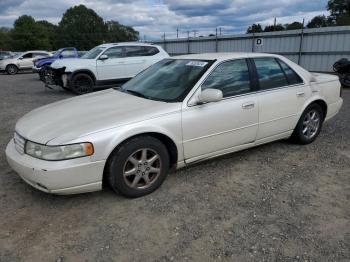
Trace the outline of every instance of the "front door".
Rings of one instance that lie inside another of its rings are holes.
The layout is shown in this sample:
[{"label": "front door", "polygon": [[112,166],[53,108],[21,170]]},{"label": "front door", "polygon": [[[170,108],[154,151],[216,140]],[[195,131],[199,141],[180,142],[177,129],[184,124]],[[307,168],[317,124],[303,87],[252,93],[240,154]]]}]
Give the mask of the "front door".
[{"label": "front door", "polygon": [[241,59],[224,62],[218,65],[203,83],[200,88],[203,90],[209,88],[222,90],[224,98],[218,102],[191,106],[187,106],[183,109],[182,116],[183,139],[185,159],[188,163],[202,158],[218,155],[227,151],[231,151],[235,147],[249,144],[254,142],[256,138],[258,126],[258,117],[259,107],[256,95],[253,91],[250,79],[251,74],[248,69],[248,65],[246,59]]},{"label": "front door", "polygon": [[123,47],[119,46],[115,46],[117,47],[112,47],[105,51],[103,54],[108,56],[108,59],[102,60],[98,59],[96,62],[98,77],[99,80],[110,80],[121,79],[125,78],[125,59],[123,53]]}]

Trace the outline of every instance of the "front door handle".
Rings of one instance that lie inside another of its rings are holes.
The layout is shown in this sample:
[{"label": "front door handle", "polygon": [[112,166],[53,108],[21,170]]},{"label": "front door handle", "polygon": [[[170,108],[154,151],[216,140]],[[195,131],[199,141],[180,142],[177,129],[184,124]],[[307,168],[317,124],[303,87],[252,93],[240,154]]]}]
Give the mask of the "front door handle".
[{"label": "front door handle", "polygon": [[304,97],[305,96],[305,92],[297,92],[296,96],[297,95],[299,97]]},{"label": "front door handle", "polygon": [[255,104],[254,102],[249,102],[242,104],[242,108],[245,109],[250,109],[254,108]]}]

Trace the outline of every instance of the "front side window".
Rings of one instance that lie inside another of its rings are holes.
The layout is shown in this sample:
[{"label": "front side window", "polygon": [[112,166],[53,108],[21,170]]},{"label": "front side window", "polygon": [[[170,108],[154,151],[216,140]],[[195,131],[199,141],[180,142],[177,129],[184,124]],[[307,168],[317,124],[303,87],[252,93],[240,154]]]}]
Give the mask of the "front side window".
[{"label": "front side window", "polygon": [[123,48],[121,47],[113,47],[111,48],[110,48],[103,53],[103,54],[108,56],[109,59],[120,58],[124,57],[123,56]]},{"label": "front side window", "polygon": [[122,86],[122,91],[142,97],[155,100],[170,102],[178,102],[183,101],[184,98],[203,74],[204,74],[211,65],[213,61],[180,59],[165,59],[148,68],[139,74]]},{"label": "front side window", "polygon": [[277,61],[273,58],[254,58],[254,60],[256,67],[261,91],[262,90],[270,89],[280,87],[287,86],[288,82],[285,76],[285,75]]},{"label": "front side window", "polygon": [[285,73],[285,74],[290,85],[299,84],[303,83],[303,81],[299,75],[290,67],[284,62],[280,60],[278,60],[278,61],[282,68]]},{"label": "front side window", "polygon": [[249,71],[247,63],[245,59],[239,59],[241,60],[236,60],[225,62],[216,67],[214,70],[205,81],[202,86],[202,90],[210,88],[215,89],[220,89],[223,93],[223,97],[228,97],[242,94],[250,92],[251,90]]}]

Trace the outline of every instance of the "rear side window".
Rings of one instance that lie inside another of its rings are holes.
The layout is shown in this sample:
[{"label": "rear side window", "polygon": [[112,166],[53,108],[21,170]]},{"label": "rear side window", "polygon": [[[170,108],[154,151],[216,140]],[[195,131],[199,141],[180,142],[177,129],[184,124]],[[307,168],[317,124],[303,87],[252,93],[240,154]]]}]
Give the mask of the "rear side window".
[{"label": "rear side window", "polygon": [[125,47],[126,57],[130,57],[147,56],[152,56],[158,53],[159,53],[159,51],[156,47],[146,46],[127,46]]},{"label": "rear side window", "polygon": [[286,78],[284,73],[278,63],[274,58],[254,58],[254,61],[256,66],[260,88],[261,90],[265,90],[275,88],[286,86],[288,85],[288,82]]},{"label": "rear side window", "polygon": [[126,57],[132,57],[143,56],[144,52],[141,46],[127,46],[125,47]]},{"label": "rear side window", "polygon": [[222,91],[224,97],[228,97],[242,94],[247,93],[251,91],[249,73],[248,67],[245,59],[239,59],[241,60],[236,60],[224,62],[217,66],[205,81],[202,85],[202,90],[210,88],[214,89],[218,89]]},{"label": "rear side window", "polygon": [[36,57],[45,57],[49,55],[47,53],[43,53],[37,52],[39,53],[34,53],[33,56]]},{"label": "rear side window", "polygon": [[278,59],[278,61],[282,68],[285,73],[285,74],[290,85],[298,84],[303,83],[303,81],[299,75],[291,68],[285,63],[282,61]]},{"label": "rear side window", "polygon": [[63,51],[62,51],[60,55],[65,58],[72,57],[76,56],[75,55],[75,51],[71,49],[67,49]]},{"label": "rear side window", "polygon": [[33,57],[33,53],[28,53],[22,56],[24,59],[28,58],[32,58]]}]

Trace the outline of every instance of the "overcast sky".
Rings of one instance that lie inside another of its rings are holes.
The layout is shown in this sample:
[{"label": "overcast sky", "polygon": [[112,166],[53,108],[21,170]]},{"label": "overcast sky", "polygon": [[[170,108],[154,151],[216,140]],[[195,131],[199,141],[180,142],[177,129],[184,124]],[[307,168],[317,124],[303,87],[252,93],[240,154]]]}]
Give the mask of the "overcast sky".
[{"label": "overcast sky", "polygon": [[272,24],[275,16],[278,23],[286,23],[296,21],[309,20],[313,17],[320,14],[327,14],[326,8],[327,0],[233,0],[134,0],[54,0],[0,0],[0,27],[12,27],[14,21],[18,16],[26,14],[33,16],[36,20],[40,20],[44,19],[56,24],[60,21],[62,15],[66,9],[74,5],[83,4],[90,8],[94,9],[104,20],[116,20],[122,23],[133,27],[140,32],[142,39],[146,34],[146,39],[157,39],[165,32],[168,37],[176,37],[176,28],[180,29],[180,37],[185,37],[186,31],[198,30],[197,35],[207,35],[215,32],[215,27],[222,27],[223,34],[236,33],[245,32],[246,28],[253,23]]}]

